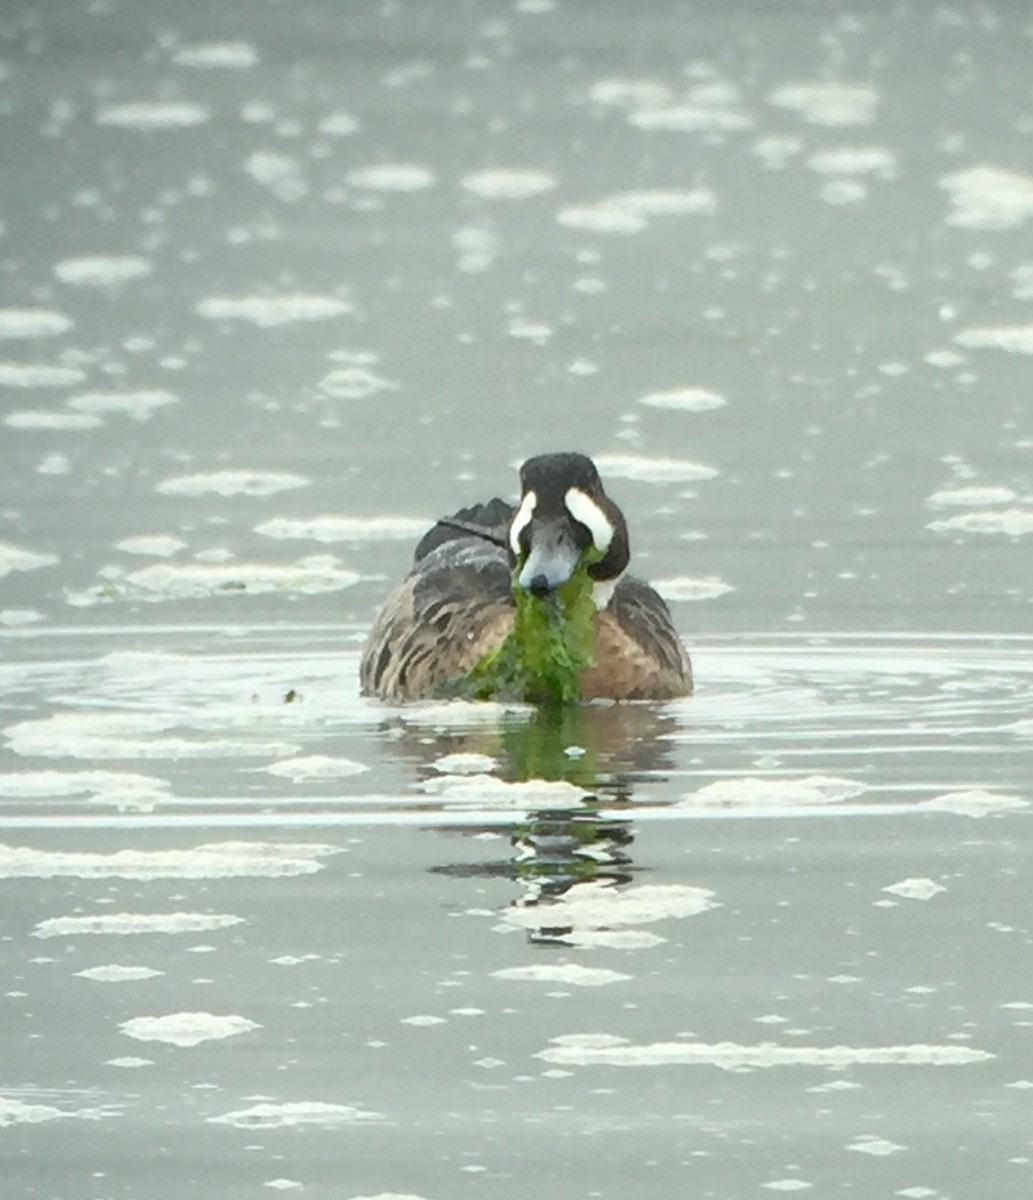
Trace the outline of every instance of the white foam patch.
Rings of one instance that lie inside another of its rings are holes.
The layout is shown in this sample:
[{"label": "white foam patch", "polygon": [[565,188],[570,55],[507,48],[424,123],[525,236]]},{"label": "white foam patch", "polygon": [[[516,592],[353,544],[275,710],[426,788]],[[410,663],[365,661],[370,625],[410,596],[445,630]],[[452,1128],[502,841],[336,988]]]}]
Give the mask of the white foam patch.
[{"label": "white foam patch", "polygon": [[361,127],[361,122],[350,113],[343,111],[339,111],[329,114],[320,120],[318,126],[318,132],[330,136],[349,136],[357,132]]},{"label": "white foam patch", "polygon": [[554,189],[558,185],[555,177],[546,172],[524,169],[486,169],[466,175],[461,182],[465,190],[486,199],[519,200],[537,196]]},{"label": "white foam patch", "polygon": [[103,423],[100,417],[56,411],[34,410],[15,410],[4,417],[4,423],[13,429],[41,431],[81,431],[99,428]]},{"label": "white foam patch", "polygon": [[180,1047],[192,1047],[209,1041],[225,1039],[261,1028],[259,1024],[239,1015],[218,1015],[205,1012],[180,1012],[158,1017],[136,1017],[120,1024],[120,1030],[128,1036],[140,1041],[156,1041]]},{"label": "white foam patch", "polygon": [[550,781],[538,779],[510,782],[485,774],[472,775],[446,775],[424,781],[417,785],[418,790],[439,798],[446,808],[480,808],[525,810],[575,807],[592,794],[566,781]]},{"label": "white foam patch", "polygon": [[28,771],[0,773],[0,796],[25,800],[50,800],[84,795],[89,802],[110,804],[122,809],[130,808],[139,811],[150,811],[158,804],[169,799],[168,782],[153,776],[124,772],[92,771]]},{"label": "white foam patch", "polygon": [[122,579],[111,578],[87,591],[67,594],[67,602],[76,607],[88,607],[120,600],[160,603],[174,600],[229,596],[262,595],[274,592],[308,595],[339,591],[356,584],[361,578],[357,573],[343,568],[335,557],[322,555],[306,557],[290,564],[268,563],[207,563],[155,564],[130,573]]},{"label": "white foam patch", "polygon": [[933,508],[966,507],[976,507],[1010,503],[1018,498],[1015,492],[1006,487],[974,485],[960,488],[943,489],[927,497],[927,503]]},{"label": "white foam patch", "polygon": [[200,301],[195,308],[198,314],[208,319],[220,321],[241,321],[253,324],[261,328],[272,328],[296,323],[329,320],[354,313],[352,305],[337,296],[321,294],[294,293],[275,295],[212,296]]},{"label": "white foam patch", "polygon": [[857,203],[864,199],[868,193],[866,185],[856,179],[843,178],[832,180],[824,185],[820,192],[820,198],[827,203],[834,205],[841,205]]},{"label": "white foam patch", "polygon": [[62,1118],[79,1118],[96,1119],[102,1115],[98,1110],[67,1111],[51,1105],[28,1103],[15,1097],[0,1095],[0,1128],[23,1124],[39,1124]]},{"label": "white foam patch", "polygon": [[628,980],[631,976],[613,970],[598,968],[586,968],[574,963],[560,964],[542,964],[502,969],[492,972],[492,977],[507,980],[555,983],[580,987],[597,987]]},{"label": "white foam patch", "polygon": [[156,490],[161,494],[192,497],[214,495],[225,497],[236,496],[262,497],[307,486],[312,482],[304,477],[289,473],[241,469],[229,469],[215,472],[170,478],[159,484]]},{"label": "white foam patch", "polygon": [[202,43],[184,46],[176,50],[172,56],[172,62],[179,66],[203,69],[244,69],[254,66],[260,59],[254,47],[244,41]]},{"label": "white foam patch", "polygon": [[532,929],[563,926],[576,930],[608,930],[616,927],[640,925],[665,920],[693,917],[717,906],[710,889],[686,885],[644,885],[617,890],[611,885],[603,883],[585,883],[566,893],[554,903],[525,908],[513,907],[506,910],[502,918],[506,924]]},{"label": "white foam patch", "polygon": [[71,386],[82,381],[86,377],[82,371],[73,367],[7,361],[0,363],[0,386],[4,387],[24,389],[62,387]]},{"label": "white foam patch", "polygon": [[1029,807],[1029,802],[1018,797],[1001,795],[980,789],[950,792],[934,798],[920,802],[920,808],[979,819],[994,814],[1018,811]]},{"label": "white foam patch", "polygon": [[496,759],[488,755],[474,752],[456,752],[441,756],[432,763],[433,768],[441,773],[456,776],[467,775],[490,774],[498,765]]},{"label": "white foam patch", "polygon": [[711,600],[734,591],[734,587],[716,576],[695,577],[677,576],[653,581],[653,585],[660,593],[665,600],[673,602]]},{"label": "white foam patch", "polygon": [[237,915],[177,912],[152,914],[132,913],[113,913],[91,916],[69,916],[46,919],[36,926],[33,936],[44,939],[55,937],[69,938],[84,935],[97,935],[118,936],[162,934],[175,935],[219,930],[243,923],[245,919]]},{"label": "white foam patch", "polygon": [[209,110],[198,104],[186,102],[140,102],[105,106],[98,111],[95,119],[98,124],[145,132],[191,128],[205,123],[211,118]]},{"label": "white foam patch", "polygon": [[252,153],[245,162],[244,169],[258,184],[270,190],[277,198],[286,203],[295,202],[308,194],[309,188],[303,176],[301,166],[297,159],[289,155],[265,150],[259,150]]},{"label": "white foam patch", "polygon": [[801,1045],[783,1046],[767,1043],[748,1045],[727,1042],[713,1043],[686,1042],[592,1045],[555,1044],[535,1056],[548,1062],[571,1066],[655,1067],[672,1065],[709,1066],[731,1071],[801,1066],[841,1069],[860,1066],[962,1066],[985,1062],[996,1057],[991,1053],[966,1046],[917,1044],[876,1047],[831,1046],[823,1047]]},{"label": "white foam patch", "polygon": [[398,390],[398,384],[381,377],[367,367],[360,365],[353,365],[331,371],[321,379],[318,387],[320,396],[335,400],[363,400],[384,391]]},{"label": "white foam patch", "polygon": [[601,474],[642,482],[658,484],[701,481],[715,478],[719,473],[716,469],[690,460],[611,454],[594,455],[594,460]]},{"label": "white foam patch", "polygon": [[1000,230],[1016,228],[1033,217],[1033,177],[991,165],[981,165],[943,177],[939,185],[948,192],[953,208],[947,219],[947,223],[957,227],[982,230]]},{"label": "white foam patch", "polygon": [[859,1135],[854,1142],[845,1146],[848,1151],[859,1152],[878,1157],[884,1157],[903,1151],[906,1147],[875,1135]]},{"label": "white foam patch", "polygon": [[1033,533],[1033,509],[1022,509],[1012,508],[1004,510],[979,510],[958,515],[929,523],[928,529],[938,532],[957,532],[995,535],[1000,534],[1015,538]]},{"label": "white foam patch", "polygon": [[354,188],[384,192],[405,193],[423,190],[432,186],[436,181],[435,173],[428,168],[416,164],[400,163],[389,163],[352,171],[347,176],[347,183]]},{"label": "white foam patch", "polygon": [[798,779],[768,779],[752,777],[719,780],[685,796],[679,803],[681,807],[697,808],[742,809],[789,809],[843,803],[856,798],[867,790],[866,785],[848,779],[816,775]]},{"label": "white foam patch", "polygon": [[639,399],[639,403],[648,407],[671,410],[697,412],[708,411],[725,406],[727,402],[724,396],[709,389],[698,387],[684,387],[648,393]]},{"label": "white foam patch", "polygon": [[351,517],[332,515],[325,515],[309,518],[273,518],[255,527],[255,532],[267,537],[283,540],[288,539],[309,540],[325,544],[341,542],[351,543],[378,542],[388,540],[407,540],[419,538],[433,525],[433,521],[423,518],[392,516]]},{"label": "white foam patch", "polygon": [[164,975],[162,971],[143,966],[129,966],[117,964],[109,964],[90,968],[76,972],[76,976],[98,982],[117,983],[141,981]]},{"label": "white foam patch", "polygon": [[0,614],[0,626],[11,627],[20,627],[30,625],[44,620],[44,615],[36,610],[26,609],[1,609]]},{"label": "white foam patch", "polygon": [[56,564],[58,560],[56,556],[31,551],[8,543],[0,542],[0,579],[15,571],[31,571]]},{"label": "white foam patch", "polygon": [[696,89],[696,96],[688,102],[668,105],[647,105],[630,113],[628,119],[630,124],[645,131],[696,132],[705,133],[731,133],[747,131],[755,126],[753,118],[733,105],[736,96],[718,88],[709,103],[702,89]]},{"label": "white foam patch", "polygon": [[34,339],[59,335],[72,328],[73,322],[62,314],[54,311],[41,309],[10,309],[0,308],[0,340]]},{"label": "white foam patch", "polygon": [[66,402],[68,407],[78,412],[94,415],[112,413],[126,415],[140,421],[149,419],[156,410],[178,402],[178,397],[169,391],[153,389],[119,392],[90,392],[73,396]]},{"label": "white foam patch", "polygon": [[366,765],[346,758],[317,755],[284,759],[261,769],[275,776],[288,779],[293,783],[306,782],[331,781],[360,774],[370,770]]},{"label": "white foam patch", "polygon": [[1033,324],[1026,325],[970,328],[959,331],[954,337],[954,342],[969,349],[996,349],[1010,353],[1033,354]]},{"label": "white foam patch", "polygon": [[210,1123],[227,1125],[243,1129],[272,1129],[288,1127],[304,1127],[337,1128],[383,1120],[382,1114],[352,1106],[314,1101],[301,1101],[280,1104],[267,1102],[257,1104],[249,1108],[230,1112],[209,1119]]},{"label": "white foam patch", "polygon": [[632,191],[614,194],[592,205],[572,206],[561,209],[557,215],[557,221],[565,226],[597,233],[637,233],[646,229],[652,218],[669,216],[706,215],[716,212],[717,204],[716,196],[709,188],[700,187],[688,190],[654,189]]},{"label": "white foam patch", "polygon": [[771,1181],[760,1184],[761,1188],[782,1192],[793,1192],[807,1190],[811,1189],[813,1185],[809,1182],[793,1177]]},{"label": "white foam patch", "polygon": [[873,146],[847,146],[821,151],[808,158],[807,165],[813,171],[824,176],[847,176],[872,175],[882,179],[891,179],[896,176],[898,167],[897,159],[894,153],[885,147]]},{"label": "white foam patch", "polygon": [[458,700],[443,702],[429,702],[407,705],[401,715],[407,724],[429,728],[445,730],[459,730],[489,727],[499,727],[516,720],[525,722],[531,719],[535,711],[534,707],[529,705],[488,701],[479,702]]},{"label": "white foam patch", "polygon": [[186,543],[171,535],[139,535],[122,540],[116,544],[116,548],[129,554],[147,557],[165,558],[170,557],[185,547]]},{"label": "white foam patch", "polygon": [[1016,299],[1023,300],[1033,300],[1033,264],[1024,264],[1016,268],[1011,274],[1016,283],[1013,294]]},{"label": "white foam patch", "polygon": [[148,1066],[153,1065],[153,1060],[137,1056],[121,1056],[112,1059],[106,1060],[105,1065],[123,1069],[139,1069]]},{"label": "white foam patch", "polygon": [[5,734],[10,751],[22,756],[52,758],[72,758],[90,760],[133,759],[177,759],[255,757],[287,757],[297,752],[298,747],[291,743],[169,736],[168,731],[177,728],[177,717],[140,712],[87,711],[55,713],[43,718],[28,720],[6,727]]},{"label": "white foam patch", "polygon": [[138,880],[176,879],[277,878],[311,874],[321,870],[320,858],[341,852],[331,845],[227,842],[201,845],[188,850],[145,851],[132,848],[111,853],[56,852],[0,844],[0,879],[31,878],[129,879]]},{"label": "white foam patch", "polygon": [[902,880],[894,884],[883,887],[883,891],[903,898],[926,901],[946,890],[943,886],[928,878],[919,878],[915,877]]},{"label": "white foam patch", "polygon": [[869,124],[874,120],[878,99],[876,89],[867,86],[835,81],[818,81],[787,84],[773,91],[768,97],[769,104],[792,111],[808,123],[830,127],[849,127]]},{"label": "white foam patch", "polygon": [[153,269],[152,263],[147,259],[137,256],[96,255],[70,258],[61,260],[54,265],[53,273],[61,282],[73,286],[112,288],[149,275]]},{"label": "white foam patch", "polygon": [[289,1179],[284,1177],[277,1178],[264,1182],[263,1186],[270,1189],[286,1191],[293,1190],[300,1191],[304,1190],[304,1185],[301,1181]]}]

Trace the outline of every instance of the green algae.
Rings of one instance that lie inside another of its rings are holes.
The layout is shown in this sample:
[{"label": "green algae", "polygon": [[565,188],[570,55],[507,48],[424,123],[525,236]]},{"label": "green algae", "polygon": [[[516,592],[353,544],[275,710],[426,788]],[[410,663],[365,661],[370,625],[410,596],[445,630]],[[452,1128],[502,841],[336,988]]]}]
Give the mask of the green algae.
[{"label": "green algae", "polygon": [[590,548],[582,557],[570,579],[546,597],[536,597],[517,584],[520,563],[514,571],[512,589],[516,609],[513,628],[500,647],[484,656],[468,674],[446,688],[447,695],[470,699],[516,701],[541,705],[570,705],[581,700],[580,677],[583,670],[594,665],[595,642],[593,584],[587,569],[602,556]]}]

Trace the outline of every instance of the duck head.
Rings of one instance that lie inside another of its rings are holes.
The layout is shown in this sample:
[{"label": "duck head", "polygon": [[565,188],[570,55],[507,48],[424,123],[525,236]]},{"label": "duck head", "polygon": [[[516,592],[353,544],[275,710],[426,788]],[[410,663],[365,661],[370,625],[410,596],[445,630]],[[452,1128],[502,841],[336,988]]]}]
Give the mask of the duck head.
[{"label": "duck head", "polygon": [[605,607],[631,556],[625,518],[615,503],[606,495],[594,463],[587,456],[573,452],[542,454],[527,460],[520,469],[521,498],[509,528],[509,546],[518,586],[538,598],[547,597],[569,580],[582,562],[586,562],[597,608]]}]

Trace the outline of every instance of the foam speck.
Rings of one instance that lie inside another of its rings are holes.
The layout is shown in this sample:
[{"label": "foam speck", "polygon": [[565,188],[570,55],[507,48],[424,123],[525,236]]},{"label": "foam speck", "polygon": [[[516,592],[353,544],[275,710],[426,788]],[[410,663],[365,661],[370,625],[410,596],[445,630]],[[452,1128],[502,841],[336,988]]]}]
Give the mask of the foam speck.
[{"label": "foam speck", "polygon": [[362,400],[387,390],[397,390],[398,385],[381,377],[366,367],[359,364],[333,370],[321,379],[319,385],[319,394],[330,399],[351,400]]},{"label": "foam speck", "polygon": [[555,983],[583,987],[598,987],[627,980],[632,977],[621,972],[600,968],[588,968],[572,963],[561,964],[543,963],[527,966],[501,969],[492,972],[492,977],[507,980]]},{"label": "foam speck", "polygon": [[735,108],[722,104],[707,104],[698,102],[659,107],[646,107],[631,113],[628,118],[630,124],[647,131],[698,132],[708,133],[741,132],[754,128],[753,118]]},{"label": "foam speck", "polygon": [[173,912],[152,914],[130,913],[116,913],[92,916],[68,916],[47,919],[39,923],[34,931],[34,936],[44,939],[54,937],[68,938],[83,935],[113,935],[118,936],[160,934],[173,935],[217,930],[244,923],[244,918],[235,915]]},{"label": "foam speck", "polygon": [[608,78],[596,82],[589,90],[589,98],[597,104],[621,108],[661,107],[671,100],[671,89],[665,84],[653,79]]},{"label": "foam speck", "polygon": [[146,132],[183,129],[205,124],[210,118],[209,110],[200,105],[187,102],[141,102],[105,106],[97,112],[96,119],[98,124]]},{"label": "foam speck", "polygon": [[15,571],[29,571],[53,565],[59,561],[54,555],[31,551],[8,543],[0,542],[0,579]]},{"label": "foam speck", "polygon": [[799,779],[768,779],[752,777],[719,780],[683,797],[680,806],[695,808],[789,809],[841,803],[854,799],[866,791],[866,785],[847,779],[815,775]]},{"label": "foam speck", "polygon": [[990,165],[981,165],[943,177],[939,185],[948,192],[953,208],[947,219],[947,223],[957,227],[982,230],[1000,230],[1016,228],[1033,216],[1033,177]]},{"label": "foam speck", "polygon": [[72,321],[61,313],[43,309],[8,309],[0,308],[0,340],[31,339],[54,336],[65,332],[72,327]]},{"label": "foam speck", "polygon": [[212,296],[201,300],[196,307],[198,314],[211,320],[228,321],[235,320],[249,322],[261,328],[270,328],[301,322],[326,320],[350,314],[354,311],[350,304],[336,296],[301,293],[278,295]]},{"label": "foam speck", "polygon": [[462,185],[465,190],[486,199],[519,200],[537,196],[556,188],[556,179],[546,172],[523,169],[493,169],[479,171],[466,175],[462,180]]},{"label": "foam speck", "polygon": [[667,601],[675,602],[688,601],[703,601],[717,598],[735,590],[733,586],[716,576],[695,577],[679,576],[653,580],[653,585]]},{"label": "foam speck", "polygon": [[874,88],[842,82],[829,81],[825,82],[803,82],[784,85],[770,94],[767,99],[770,104],[792,111],[809,123],[829,127],[847,127],[870,124],[874,119],[878,96]]},{"label": "foam speck", "polygon": [[258,184],[267,188],[280,200],[286,203],[295,202],[308,194],[309,188],[303,176],[299,162],[290,155],[269,151],[260,150],[252,153],[245,162],[244,169]]},{"label": "foam speck", "polygon": [[135,256],[98,256],[71,257],[60,261],[53,268],[54,275],[62,282],[70,285],[102,288],[113,287],[147,276],[153,269],[150,260]]},{"label": "foam speck", "polygon": [[846,1146],[846,1150],[859,1152],[878,1157],[885,1157],[904,1150],[904,1146],[874,1135],[859,1135],[854,1142]]},{"label": "foam speck", "polygon": [[228,1125],[243,1129],[270,1129],[301,1126],[335,1128],[383,1120],[381,1113],[346,1105],[313,1101],[298,1101],[282,1104],[263,1102],[246,1109],[229,1112],[209,1119],[210,1123]]},{"label": "foam speck", "polygon": [[719,474],[716,469],[699,463],[687,460],[630,455],[600,454],[594,460],[601,474],[641,482],[658,484],[701,481],[714,478]]},{"label": "foam speck", "polygon": [[158,1017],[136,1017],[122,1023],[119,1028],[128,1036],[140,1041],[156,1041],[180,1047],[192,1047],[204,1042],[232,1037],[261,1028],[259,1024],[239,1015],[219,1015],[203,1012],[180,1012]]},{"label": "foam speck", "polygon": [[455,775],[469,775],[486,774],[492,772],[497,765],[496,759],[484,754],[473,752],[456,752],[440,756],[432,765],[434,769],[444,774]]},{"label": "foam speck", "polygon": [[434,172],[425,167],[414,164],[398,163],[388,164],[364,168],[350,172],[347,176],[347,183],[352,187],[364,190],[405,193],[423,190],[433,185],[436,180]]},{"label": "foam speck", "polygon": [[165,495],[190,496],[216,495],[225,497],[242,495],[255,497],[268,496],[287,490],[308,486],[310,480],[294,474],[243,469],[231,469],[204,474],[176,477],[164,481],[156,487],[158,492]]}]

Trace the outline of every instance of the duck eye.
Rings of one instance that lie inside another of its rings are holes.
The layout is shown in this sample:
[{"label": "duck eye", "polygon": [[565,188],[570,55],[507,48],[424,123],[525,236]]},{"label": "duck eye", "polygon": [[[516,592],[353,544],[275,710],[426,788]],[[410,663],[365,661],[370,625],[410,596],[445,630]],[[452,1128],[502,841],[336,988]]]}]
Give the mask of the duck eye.
[{"label": "duck eye", "polygon": [[572,487],[565,494],[564,501],[568,512],[573,519],[587,528],[591,535],[593,545],[601,554],[605,554],[609,548],[614,536],[614,526],[603,510],[596,501],[580,488]]},{"label": "duck eye", "polygon": [[528,491],[523,497],[510,525],[509,534],[510,545],[514,558],[519,559],[522,552],[520,541],[521,534],[530,523],[537,503],[537,497],[535,491]]}]

